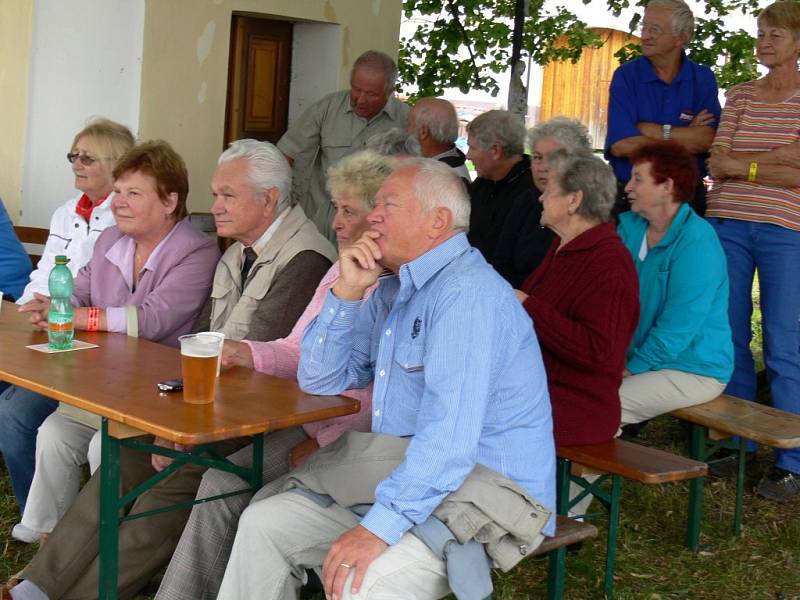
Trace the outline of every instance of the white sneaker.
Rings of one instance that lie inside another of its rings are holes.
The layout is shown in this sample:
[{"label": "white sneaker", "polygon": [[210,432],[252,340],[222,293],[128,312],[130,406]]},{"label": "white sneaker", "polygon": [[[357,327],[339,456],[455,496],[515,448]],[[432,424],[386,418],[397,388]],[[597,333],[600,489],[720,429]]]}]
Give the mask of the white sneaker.
[{"label": "white sneaker", "polygon": [[21,523],[17,523],[13,528],[11,534],[12,538],[21,542],[28,543],[38,542],[42,535],[42,533],[28,528]]}]

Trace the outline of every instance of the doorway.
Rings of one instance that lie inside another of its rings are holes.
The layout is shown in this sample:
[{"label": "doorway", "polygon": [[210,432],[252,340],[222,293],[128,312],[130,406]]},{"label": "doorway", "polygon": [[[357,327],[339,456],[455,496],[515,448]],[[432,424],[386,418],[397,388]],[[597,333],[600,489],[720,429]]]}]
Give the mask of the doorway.
[{"label": "doorway", "polygon": [[290,22],[233,14],[231,24],[231,38],[225,123],[224,148],[232,141],[244,138],[251,138],[276,143],[287,129],[293,26]]}]

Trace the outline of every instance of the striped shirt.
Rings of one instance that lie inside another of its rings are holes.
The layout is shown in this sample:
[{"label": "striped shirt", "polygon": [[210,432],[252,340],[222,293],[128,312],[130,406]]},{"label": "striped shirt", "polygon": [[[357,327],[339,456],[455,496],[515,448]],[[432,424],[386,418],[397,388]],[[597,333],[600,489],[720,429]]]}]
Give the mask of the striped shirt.
[{"label": "striped shirt", "polygon": [[[460,233],[401,267],[398,276],[384,279],[369,299],[362,302],[343,301],[329,292],[319,316],[308,326],[302,343],[298,380],[305,391],[316,394],[334,394],[373,383],[372,428],[375,432],[411,438],[404,460],[375,490],[375,503],[360,524],[391,545],[415,524],[423,523],[447,494],[459,488],[478,462],[520,484],[531,496],[552,510],[555,505],[555,460],[550,401],[541,354],[530,320],[511,289]],[[543,532],[551,536],[555,526],[552,518]]]},{"label": "striped shirt", "polygon": [[[800,91],[782,102],[764,102],[757,99],[755,82],[746,82],[733,87],[728,93],[720,124],[712,148],[726,149],[736,152],[763,152],[798,141],[800,137]],[[739,179],[729,179],[717,184],[709,194],[706,217],[719,217],[773,224],[795,230],[800,230],[800,187],[777,187]]]}]

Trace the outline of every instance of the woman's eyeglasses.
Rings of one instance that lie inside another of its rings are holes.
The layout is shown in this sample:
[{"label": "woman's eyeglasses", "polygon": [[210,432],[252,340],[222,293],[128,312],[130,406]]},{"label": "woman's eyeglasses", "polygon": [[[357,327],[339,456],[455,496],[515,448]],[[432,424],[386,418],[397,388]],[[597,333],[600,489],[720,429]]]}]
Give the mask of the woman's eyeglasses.
[{"label": "woman's eyeglasses", "polygon": [[98,160],[86,154],[82,154],[75,152],[73,153],[67,153],[66,157],[69,163],[73,164],[77,160],[79,160],[81,164],[88,167],[95,163]]}]

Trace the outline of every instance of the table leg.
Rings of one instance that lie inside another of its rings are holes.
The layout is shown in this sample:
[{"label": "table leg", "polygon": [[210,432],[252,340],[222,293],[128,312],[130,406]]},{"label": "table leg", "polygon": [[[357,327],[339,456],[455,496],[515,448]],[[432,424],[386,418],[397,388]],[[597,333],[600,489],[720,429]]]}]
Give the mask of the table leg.
[{"label": "table leg", "polygon": [[[562,546],[555,550],[550,552],[548,562],[547,600],[559,600],[563,597],[565,585],[566,557],[566,547]],[[558,458],[557,463],[557,514],[567,516],[569,512],[569,497],[571,464],[569,460]]]},{"label": "table leg", "polygon": [[101,488],[100,525],[99,536],[100,540],[99,559],[99,600],[117,600],[119,515],[119,495],[120,475],[119,471],[120,455],[119,440],[109,435],[108,430],[108,420],[105,416],[102,420],[101,475]]},{"label": "table leg", "polygon": [[606,568],[604,582],[604,590],[606,598],[613,598],[613,593],[615,564],[617,548],[617,539],[619,523],[621,496],[621,476],[614,474],[611,478],[611,488],[609,512],[609,524],[607,546]]},{"label": "table leg", "polygon": [[[686,545],[690,549],[696,552],[699,548],[699,542],[704,496],[704,477],[691,479],[690,486]],[[690,454],[694,460],[706,461],[706,428],[693,423],[691,429]]]}]

